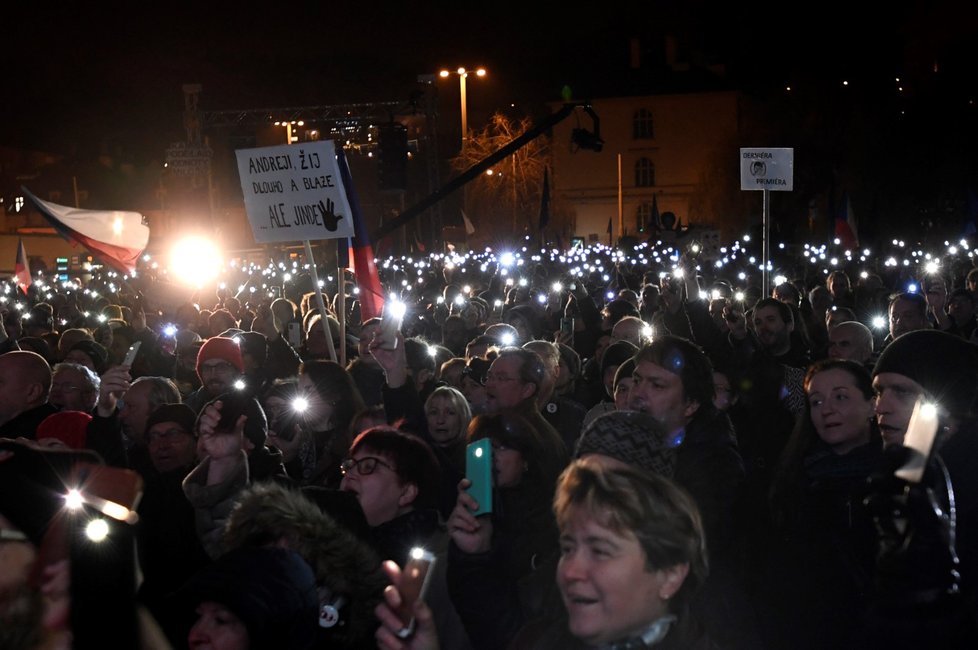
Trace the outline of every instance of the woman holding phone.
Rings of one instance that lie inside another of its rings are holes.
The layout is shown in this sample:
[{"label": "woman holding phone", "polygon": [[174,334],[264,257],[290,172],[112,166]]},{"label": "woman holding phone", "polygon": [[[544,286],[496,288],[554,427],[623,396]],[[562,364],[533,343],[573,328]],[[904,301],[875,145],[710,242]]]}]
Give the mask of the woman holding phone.
[{"label": "woman holding phone", "polygon": [[[550,617],[528,623],[508,647],[538,650],[572,650],[592,648],[654,648],[658,650],[709,650],[716,647],[702,631],[688,611],[688,604],[708,572],[703,529],[698,511],[690,496],[666,478],[628,466],[614,466],[583,458],[572,463],[561,476],[552,507],[559,527],[560,553],[556,581],[564,609],[552,608]],[[381,648],[409,648],[413,650],[434,650],[440,646],[430,626],[430,612],[422,602],[414,606],[417,634],[405,644],[393,636],[400,623],[394,612],[401,603],[400,583],[404,578],[397,566],[384,565],[392,582],[376,612],[382,625],[376,635]]]}]

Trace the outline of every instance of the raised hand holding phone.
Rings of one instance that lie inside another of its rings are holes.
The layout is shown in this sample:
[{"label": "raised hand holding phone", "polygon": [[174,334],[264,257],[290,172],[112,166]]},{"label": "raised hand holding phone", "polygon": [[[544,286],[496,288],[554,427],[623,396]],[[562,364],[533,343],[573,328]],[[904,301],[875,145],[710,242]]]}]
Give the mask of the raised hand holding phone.
[{"label": "raised hand holding phone", "polygon": [[405,638],[398,634],[403,628],[403,621],[397,613],[405,608],[402,590],[408,577],[395,562],[388,560],[383,563],[382,567],[390,582],[384,592],[384,600],[373,610],[380,624],[375,634],[378,647],[387,650],[438,650],[440,646],[431,610],[422,598],[415,599],[411,610],[414,620],[414,632]]},{"label": "raised hand holding phone", "polygon": [[477,508],[472,512],[475,516],[491,513],[493,509],[492,494],[492,470],[493,464],[491,439],[484,438],[468,444],[466,452],[466,477],[470,483],[467,492],[478,504]]},{"label": "raised hand holding phone", "polygon": [[435,562],[435,556],[430,552],[420,547],[416,547],[411,550],[408,560],[401,571],[401,575],[398,587],[401,602],[395,610],[402,624],[401,628],[396,632],[397,636],[403,639],[412,635],[416,629],[415,606],[418,601],[423,601],[431,581],[432,569]]},{"label": "raised hand holding phone", "polygon": [[127,352],[121,365],[131,368],[134,362],[139,350],[141,346],[141,341],[135,341],[129,348]]}]

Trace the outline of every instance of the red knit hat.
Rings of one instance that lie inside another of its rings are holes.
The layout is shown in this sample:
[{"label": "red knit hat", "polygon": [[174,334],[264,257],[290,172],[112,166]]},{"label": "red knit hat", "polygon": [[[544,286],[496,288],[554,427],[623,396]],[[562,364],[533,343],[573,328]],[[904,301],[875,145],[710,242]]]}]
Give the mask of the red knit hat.
[{"label": "red knit hat", "polygon": [[196,372],[201,376],[201,367],[204,362],[211,359],[219,359],[227,362],[234,366],[239,372],[244,372],[244,366],[240,347],[238,343],[235,339],[223,337],[211,337],[204,342],[198,353],[196,364]]},{"label": "red knit hat", "polygon": [[65,411],[52,414],[43,420],[38,426],[36,432],[36,440],[48,438],[58,439],[72,449],[80,450],[85,448],[87,437],[87,425],[93,419],[90,414],[79,411]]}]

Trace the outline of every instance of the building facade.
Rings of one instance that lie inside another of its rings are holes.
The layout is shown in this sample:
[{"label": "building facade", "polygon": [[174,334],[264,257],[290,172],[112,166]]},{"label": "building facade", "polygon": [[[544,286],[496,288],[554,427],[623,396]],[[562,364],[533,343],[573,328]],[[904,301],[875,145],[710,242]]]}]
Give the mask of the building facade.
[{"label": "building facade", "polygon": [[677,222],[727,231],[741,227],[738,217],[722,213],[716,208],[726,202],[710,195],[718,192],[729,193],[732,175],[736,175],[740,100],[737,92],[723,91],[599,99],[590,103],[600,119],[600,135],[604,142],[601,152],[579,151],[572,142],[572,130],[578,126],[574,119],[565,120],[554,128],[553,167],[554,200],[568,216],[575,235],[589,241],[608,241],[610,219],[612,240],[628,235],[645,238],[658,228],[669,228],[670,212]]}]

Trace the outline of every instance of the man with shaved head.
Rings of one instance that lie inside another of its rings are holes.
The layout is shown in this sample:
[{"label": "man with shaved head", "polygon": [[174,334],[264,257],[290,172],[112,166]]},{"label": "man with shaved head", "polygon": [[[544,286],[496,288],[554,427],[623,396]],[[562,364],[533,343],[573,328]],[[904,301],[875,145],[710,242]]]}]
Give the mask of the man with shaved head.
[{"label": "man with shaved head", "polygon": [[845,321],[834,326],[828,331],[829,345],[828,354],[830,358],[847,359],[854,361],[872,370],[872,362],[874,341],[872,332],[863,324],[857,321]]},{"label": "man with shaved head", "polygon": [[7,438],[23,437],[34,440],[37,427],[46,417],[58,411],[47,402],[52,380],[51,368],[43,357],[33,352],[25,351],[11,351],[0,356],[0,437]]}]

